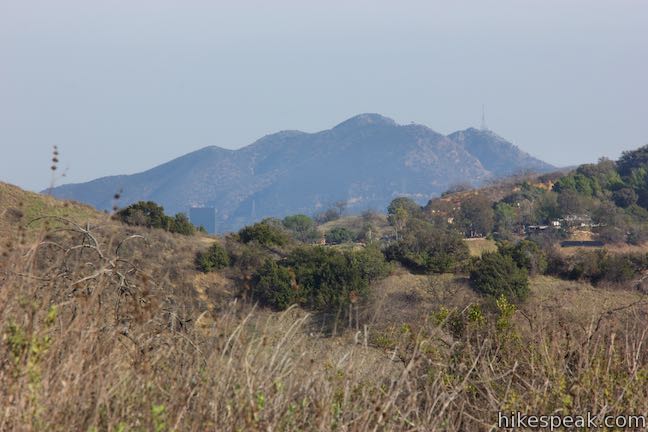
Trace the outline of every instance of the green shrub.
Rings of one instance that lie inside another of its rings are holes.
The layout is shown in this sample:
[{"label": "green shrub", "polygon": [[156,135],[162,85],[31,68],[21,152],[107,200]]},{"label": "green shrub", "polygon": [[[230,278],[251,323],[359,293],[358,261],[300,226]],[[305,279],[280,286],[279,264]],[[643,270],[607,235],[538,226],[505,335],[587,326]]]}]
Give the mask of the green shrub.
[{"label": "green shrub", "polygon": [[399,241],[391,245],[386,249],[385,254],[389,260],[397,261],[413,271],[431,273],[440,273],[453,271],[463,263],[469,256],[468,249],[460,234],[447,227],[439,227],[425,221],[417,219],[411,219],[403,231]]},{"label": "green shrub", "polygon": [[498,298],[502,295],[506,296],[510,300],[524,300],[528,294],[528,277],[527,270],[518,267],[512,257],[508,255],[503,255],[497,252],[491,252],[482,254],[482,258],[478,260],[470,274],[470,279],[474,287],[478,292]]},{"label": "green shrub", "polygon": [[603,249],[594,251],[580,251],[569,257],[555,257],[550,268],[552,274],[565,278],[575,280],[586,280],[596,284],[602,282],[623,283],[634,279],[642,272],[648,269],[648,255],[644,254],[613,254]]},{"label": "green shrub", "polygon": [[253,277],[254,282],[253,297],[261,304],[279,310],[285,309],[299,300],[298,293],[298,288],[294,279],[294,275],[291,270],[280,266],[274,260],[268,259]]},{"label": "green shrub", "polygon": [[293,269],[300,289],[300,302],[303,306],[317,310],[341,311],[348,304],[364,298],[368,293],[370,282],[386,275],[389,269],[380,250],[376,247],[368,247],[358,252],[341,252],[333,249],[321,247],[302,247],[294,250],[283,264]]},{"label": "green shrub", "polygon": [[243,244],[236,240],[236,236],[232,236],[227,239],[226,248],[230,257],[230,265],[238,270],[243,277],[252,277],[258,271],[268,258],[271,258],[271,252],[266,248],[254,242],[253,243]]},{"label": "green shrub", "polygon": [[573,255],[568,257],[558,255],[554,256],[555,261],[551,267],[553,273],[561,277],[572,280],[580,280],[582,279],[596,282],[600,280],[602,276],[602,263],[605,258],[605,251],[601,250],[591,251],[580,250]]},{"label": "green shrub", "polygon": [[185,213],[177,213],[174,218],[170,220],[168,231],[184,235],[192,235],[195,233],[196,229],[193,224],[192,225]]},{"label": "green shrub", "polygon": [[625,209],[625,213],[636,223],[648,223],[648,210],[644,208],[637,205],[633,205]]},{"label": "green shrub", "polygon": [[391,268],[385,259],[384,255],[377,244],[372,244],[360,250],[352,252],[347,252],[347,257],[356,268],[360,277],[364,278],[369,282],[385,277],[389,273]]},{"label": "green shrub", "polygon": [[118,211],[115,216],[123,222],[130,225],[134,225],[145,226],[151,228],[155,228],[168,229],[169,218],[165,215],[163,207],[152,201],[140,201]]},{"label": "green shrub", "polygon": [[629,232],[627,236],[627,243],[635,245],[640,245],[648,241],[648,224],[637,224],[632,226],[631,225]]},{"label": "green shrub", "polygon": [[536,242],[528,240],[523,240],[513,244],[506,242],[498,244],[498,250],[500,254],[510,256],[515,262],[518,267],[526,269],[531,275],[542,274],[547,271],[548,264],[546,255],[544,252]]},{"label": "green shrub", "polygon": [[345,243],[352,242],[356,235],[350,230],[346,228],[342,227],[335,227],[325,234],[326,243],[331,244],[340,244]]},{"label": "green shrub", "polygon": [[273,245],[280,246],[286,244],[288,240],[288,237],[279,224],[275,223],[271,220],[265,220],[258,223],[242,228],[238,234],[242,243],[249,243],[254,241],[264,246],[269,246]]},{"label": "green shrub", "polygon": [[626,255],[608,255],[601,261],[600,275],[598,275],[598,279],[608,281],[608,282],[619,283],[627,282],[633,279],[637,274],[637,269],[630,256]]},{"label": "green shrub", "polygon": [[350,266],[346,257],[343,253],[330,249],[319,247],[312,248],[300,248],[292,252],[288,258],[288,265],[294,269],[297,281],[304,292],[304,305],[310,308],[318,310],[332,310],[337,309],[348,303],[351,291],[356,290],[361,296],[366,294],[367,284],[362,283],[362,280],[353,278],[350,272]]},{"label": "green shrub", "polygon": [[196,229],[191,223],[184,213],[178,213],[173,217],[165,215],[163,207],[152,201],[141,201],[125,208],[117,212],[115,217],[128,225],[144,226],[151,228],[163,229],[170,232],[186,235],[193,235]]},{"label": "green shrub", "polygon": [[285,217],[282,222],[284,227],[291,232],[296,239],[302,242],[311,242],[319,238],[319,234],[317,231],[315,221],[311,218],[302,214]]},{"label": "green shrub", "polygon": [[196,260],[199,269],[204,272],[219,270],[226,267],[230,264],[230,259],[226,250],[217,241],[211,245],[207,251],[198,253]]}]

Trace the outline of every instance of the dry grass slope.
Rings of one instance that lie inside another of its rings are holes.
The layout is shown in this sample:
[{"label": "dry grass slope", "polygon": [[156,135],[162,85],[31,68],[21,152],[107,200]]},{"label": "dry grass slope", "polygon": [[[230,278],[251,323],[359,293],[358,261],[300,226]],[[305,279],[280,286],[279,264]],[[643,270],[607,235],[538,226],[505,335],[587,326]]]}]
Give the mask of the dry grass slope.
[{"label": "dry grass slope", "polygon": [[[16,233],[16,227],[22,225],[30,236],[44,227],[45,220],[34,220],[44,215],[64,217],[78,222],[87,221],[93,221],[103,217],[101,213],[89,206],[75,202],[58,200],[49,196],[26,191],[12,185],[0,182],[0,234],[3,239]],[[50,221],[51,225],[56,222]]]},{"label": "dry grass slope", "polygon": [[[75,221],[57,220],[58,226],[42,226],[24,241],[5,246],[0,261],[0,389],[0,430],[15,431],[201,431],[205,430],[250,431],[492,431],[499,410],[538,413],[648,414],[648,354],[646,346],[646,297],[626,288],[606,289],[542,277],[533,279],[529,302],[519,306],[483,299],[471,290],[465,277],[452,275],[420,276],[399,269],[374,287],[369,302],[359,306],[350,323],[341,323],[333,337],[326,317],[292,308],[280,314],[258,309],[246,301],[239,281],[227,272],[204,276],[194,270],[193,257],[208,241],[199,237],[185,237],[154,230],[135,230],[92,213],[67,215]],[[3,240],[26,223],[17,213],[4,221]],[[16,204],[4,195],[1,212]]]},{"label": "dry grass slope", "polygon": [[473,239],[466,239],[465,241],[467,245],[469,250],[470,256],[481,256],[485,252],[493,252],[497,251],[497,246],[495,241],[487,239],[479,238]]}]

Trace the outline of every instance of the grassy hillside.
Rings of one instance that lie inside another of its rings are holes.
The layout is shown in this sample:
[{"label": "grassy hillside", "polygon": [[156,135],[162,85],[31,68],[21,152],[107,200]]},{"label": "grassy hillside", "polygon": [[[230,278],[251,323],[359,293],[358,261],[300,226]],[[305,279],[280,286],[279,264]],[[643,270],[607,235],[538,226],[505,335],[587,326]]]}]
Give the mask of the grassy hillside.
[{"label": "grassy hillside", "polygon": [[[303,290],[307,281],[327,273],[295,261],[320,250],[258,228],[256,240],[246,242],[240,234],[218,239],[201,235],[187,236],[120,223],[81,205],[61,202],[2,184],[1,201],[3,252],[0,262],[0,329],[3,347],[0,358],[0,430],[162,431],[209,430],[337,431],[341,430],[492,431],[499,411],[614,414],[648,412],[648,357],[645,326],[648,310],[647,298],[631,283],[589,283],[585,280],[563,280],[544,275],[531,276],[529,297],[520,304],[476,293],[464,268],[441,274],[410,271],[393,261],[385,276],[371,280],[367,294],[336,309],[315,309],[306,300],[281,312],[255,303],[260,268],[274,268],[276,284],[287,274],[295,291]],[[197,269],[195,257],[216,242],[229,254],[229,265],[205,274]],[[347,251],[316,254],[314,258],[349,264],[349,275],[367,256]],[[341,225],[354,230],[365,223],[349,217],[319,228],[325,231]],[[469,241],[474,257],[494,248],[490,240]],[[43,214],[60,216],[53,225],[27,223]],[[382,216],[373,222],[378,230],[393,230]],[[4,241],[18,236],[29,225],[29,236],[22,242]],[[342,284],[346,275],[331,274]],[[268,267],[268,259],[279,264]]]},{"label": "grassy hillside", "polygon": [[22,226],[31,234],[43,228],[45,221],[35,219],[44,216],[55,216],[68,218],[77,222],[96,220],[103,216],[90,206],[70,201],[62,201],[49,196],[26,191],[12,185],[0,182],[0,233],[4,238],[12,234],[17,226]]}]

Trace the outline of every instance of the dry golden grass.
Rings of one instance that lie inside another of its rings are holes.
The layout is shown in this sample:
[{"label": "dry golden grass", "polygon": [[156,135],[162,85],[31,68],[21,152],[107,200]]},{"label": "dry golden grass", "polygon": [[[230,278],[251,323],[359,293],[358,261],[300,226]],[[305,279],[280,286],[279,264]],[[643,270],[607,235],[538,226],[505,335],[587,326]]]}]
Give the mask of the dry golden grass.
[{"label": "dry golden grass", "polygon": [[350,322],[338,323],[336,336],[331,336],[330,316],[309,314],[294,307],[282,313],[259,310],[236,294],[236,280],[226,272],[202,277],[193,269],[194,252],[206,246],[202,240],[154,230],[136,230],[108,221],[88,227],[60,221],[69,231],[41,232],[32,240],[10,246],[0,260],[0,330],[2,337],[0,359],[0,431],[207,431],[493,431],[499,410],[543,413],[648,414],[648,357],[645,326],[648,310],[643,296],[628,290],[608,290],[546,278],[533,278],[529,303],[516,307],[505,302],[494,303],[475,294],[462,276],[414,276],[401,269],[374,287],[370,301],[359,306]]},{"label": "dry golden grass", "polygon": [[594,235],[595,234],[590,231],[586,230],[573,230],[570,234],[568,239],[566,240],[577,241],[589,241],[596,240]]},{"label": "dry golden grass", "polygon": [[492,252],[497,251],[497,246],[495,241],[487,239],[475,238],[477,239],[466,239],[464,240],[469,250],[470,256],[481,256],[485,252]]},{"label": "dry golden grass", "polygon": [[[33,235],[43,228],[45,221],[36,219],[44,214],[64,217],[78,222],[91,220],[96,221],[105,216],[86,205],[70,201],[62,201],[48,196],[26,191],[12,185],[0,182],[0,235],[4,238],[14,236],[18,233],[16,228],[22,224],[28,237],[33,238]],[[56,225],[56,221],[50,220],[51,225]]]},{"label": "dry golden grass", "polygon": [[393,229],[387,221],[386,215],[377,213],[370,216],[353,215],[355,216],[345,216],[339,219],[327,222],[319,226],[318,225],[318,230],[322,235],[334,228],[341,227],[354,231],[360,231],[366,223],[370,223],[374,229],[373,237],[376,239],[382,238],[381,237],[394,234]]},{"label": "dry golden grass", "polygon": [[584,251],[588,251],[605,250],[613,254],[639,254],[648,253],[648,244],[636,245],[631,245],[623,243],[624,244],[607,244],[601,247],[557,247],[556,250],[561,256],[571,256]]}]

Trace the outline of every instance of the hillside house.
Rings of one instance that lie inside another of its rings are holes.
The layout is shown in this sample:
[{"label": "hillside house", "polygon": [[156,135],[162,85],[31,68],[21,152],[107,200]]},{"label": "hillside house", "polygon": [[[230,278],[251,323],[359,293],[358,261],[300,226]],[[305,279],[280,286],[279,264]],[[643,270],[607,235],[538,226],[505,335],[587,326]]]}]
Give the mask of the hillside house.
[{"label": "hillside house", "polygon": [[553,227],[549,225],[526,225],[524,230],[525,234],[528,234],[542,232],[548,230]]}]

